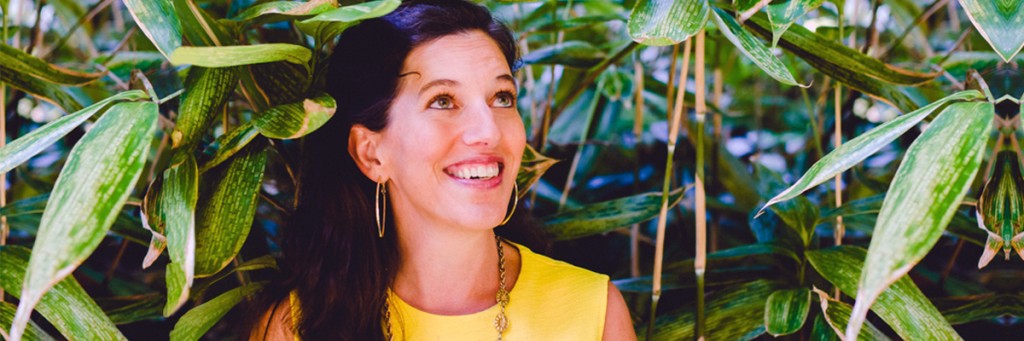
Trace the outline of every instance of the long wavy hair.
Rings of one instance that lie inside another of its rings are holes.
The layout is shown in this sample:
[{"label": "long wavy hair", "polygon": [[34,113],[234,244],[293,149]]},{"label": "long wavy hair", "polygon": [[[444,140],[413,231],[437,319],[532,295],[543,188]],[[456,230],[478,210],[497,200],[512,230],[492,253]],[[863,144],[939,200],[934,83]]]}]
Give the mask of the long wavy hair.
[{"label": "long wavy hair", "polygon": [[[325,76],[325,91],[338,100],[337,113],[325,126],[304,138],[300,159],[301,177],[297,187],[299,203],[282,233],[282,277],[263,294],[254,312],[261,313],[272,309],[293,291],[299,299],[301,312],[293,329],[301,338],[311,340],[384,340],[381,315],[387,289],[393,281],[399,258],[395,232],[387,233],[383,239],[378,238],[374,213],[375,185],[360,172],[347,150],[350,127],[357,123],[377,132],[387,126],[389,108],[397,92],[398,77],[406,57],[413,48],[447,35],[479,30],[489,35],[497,44],[512,69],[518,62],[518,51],[511,31],[493,18],[486,8],[463,0],[416,0],[404,2],[394,11],[383,17],[364,21],[342,33],[329,62],[330,66]],[[499,234],[532,247],[544,248],[541,236],[528,214],[520,213],[505,227],[497,229]],[[387,226],[387,231],[394,231],[394,226]]]}]

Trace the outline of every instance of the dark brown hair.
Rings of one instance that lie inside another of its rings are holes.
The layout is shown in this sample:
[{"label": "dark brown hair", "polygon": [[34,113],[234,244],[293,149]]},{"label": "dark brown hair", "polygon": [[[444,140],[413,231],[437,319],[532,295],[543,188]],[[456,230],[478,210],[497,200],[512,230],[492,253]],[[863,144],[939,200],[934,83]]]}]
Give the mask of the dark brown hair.
[{"label": "dark brown hair", "polygon": [[[398,259],[395,233],[387,233],[383,239],[378,239],[374,211],[374,184],[361,173],[347,151],[348,130],[356,123],[375,131],[383,129],[388,123],[388,109],[397,92],[398,76],[406,57],[413,48],[444,36],[476,30],[485,32],[496,42],[511,68],[515,68],[518,57],[515,41],[509,29],[494,19],[485,7],[461,0],[416,0],[403,2],[396,10],[383,17],[364,21],[341,34],[324,80],[325,90],[338,101],[338,112],[326,125],[303,139],[299,204],[283,232],[282,253],[282,278],[265,293],[257,312],[265,312],[295,292],[301,304],[301,315],[294,328],[301,338],[309,340],[383,340],[380,316],[386,291],[393,280]],[[535,228],[500,228],[499,234],[519,234],[511,238],[536,246],[539,234]],[[530,225],[528,214],[516,214],[509,226]]]}]

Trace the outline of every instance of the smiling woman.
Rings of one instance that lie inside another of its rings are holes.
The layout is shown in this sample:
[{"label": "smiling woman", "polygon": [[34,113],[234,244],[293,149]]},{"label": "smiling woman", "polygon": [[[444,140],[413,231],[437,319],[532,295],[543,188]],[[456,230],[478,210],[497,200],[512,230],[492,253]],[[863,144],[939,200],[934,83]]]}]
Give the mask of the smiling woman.
[{"label": "smiling woman", "polygon": [[[367,340],[418,339],[608,340],[635,339],[628,312],[620,292],[604,276],[534,253],[513,235],[529,235],[530,225],[522,214],[513,219],[519,194],[516,178],[525,146],[524,126],[516,106],[517,86],[513,73],[518,54],[510,31],[492,18],[486,9],[466,1],[407,1],[388,16],[366,21],[342,33],[326,78],[326,89],[340,102],[334,120],[306,138],[299,204],[284,238],[283,279],[266,294],[250,334],[252,339]],[[495,234],[495,227],[503,225],[503,237]]]}]

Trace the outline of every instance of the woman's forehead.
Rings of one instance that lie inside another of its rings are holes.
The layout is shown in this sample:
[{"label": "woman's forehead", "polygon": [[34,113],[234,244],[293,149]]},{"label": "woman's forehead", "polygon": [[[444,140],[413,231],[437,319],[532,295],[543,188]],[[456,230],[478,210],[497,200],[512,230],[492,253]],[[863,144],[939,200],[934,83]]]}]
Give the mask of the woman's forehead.
[{"label": "woman's forehead", "polygon": [[406,58],[401,75],[405,78],[415,81],[429,82],[438,79],[451,79],[456,81],[460,78],[477,78],[501,80],[499,77],[511,74],[509,66],[497,43],[482,31],[474,30],[445,36],[420,45],[413,49]]}]

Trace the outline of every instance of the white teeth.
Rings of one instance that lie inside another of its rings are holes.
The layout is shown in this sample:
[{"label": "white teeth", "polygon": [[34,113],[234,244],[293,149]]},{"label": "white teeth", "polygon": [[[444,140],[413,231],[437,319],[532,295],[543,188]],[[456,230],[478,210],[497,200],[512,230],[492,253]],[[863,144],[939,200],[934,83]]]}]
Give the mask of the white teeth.
[{"label": "white teeth", "polygon": [[480,165],[466,166],[449,171],[449,174],[462,179],[488,179],[497,176],[499,172],[499,166],[496,164]]}]

